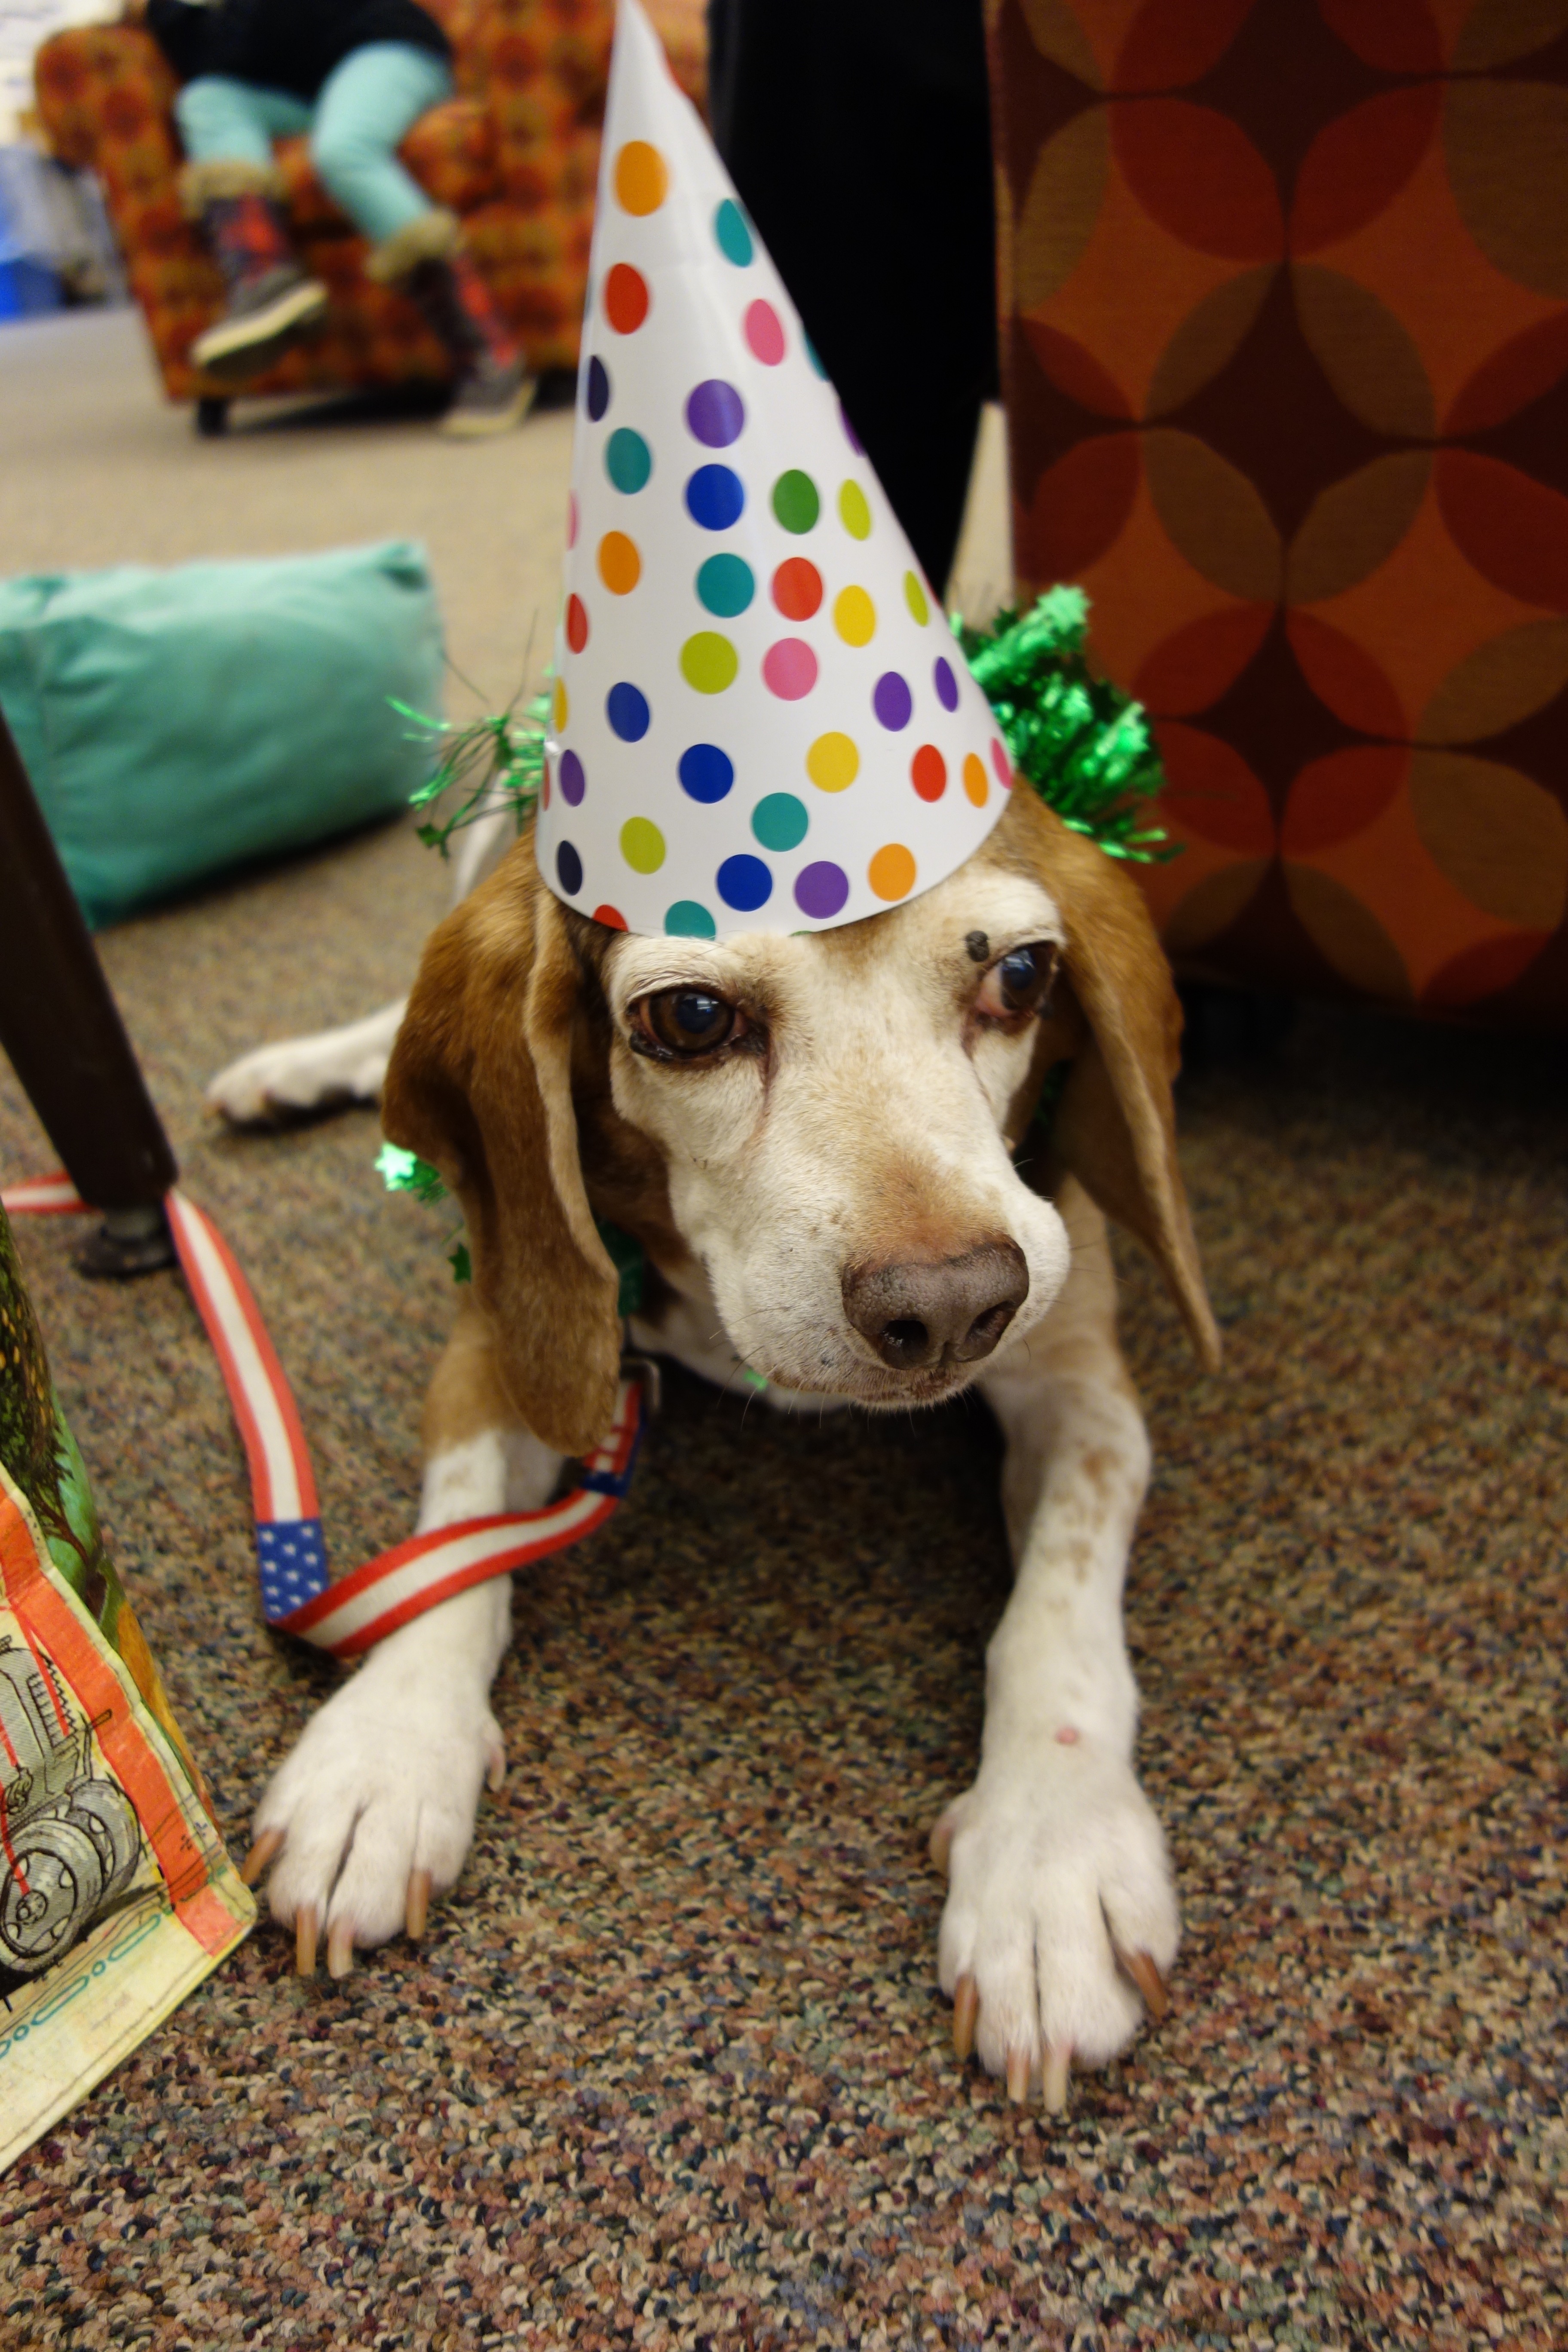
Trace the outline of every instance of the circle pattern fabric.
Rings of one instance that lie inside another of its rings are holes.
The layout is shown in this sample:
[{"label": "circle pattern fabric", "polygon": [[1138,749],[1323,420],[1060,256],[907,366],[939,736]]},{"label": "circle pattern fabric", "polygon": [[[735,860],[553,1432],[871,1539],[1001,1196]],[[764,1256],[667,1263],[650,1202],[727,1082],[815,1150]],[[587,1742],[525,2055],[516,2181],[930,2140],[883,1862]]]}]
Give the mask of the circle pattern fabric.
[{"label": "circle pattern fabric", "polygon": [[1011,769],[994,722],[768,256],[635,0],[619,8],[604,142],[571,486],[573,529],[555,652],[557,678],[538,828],[541,873],[570,905],[635,931],[700,940],[758,929],[794,932],[883,912],[953,873],[983,841],[1003,808]]},{"label": "circle pattern fabric", "polygon": [[1093,660],[1149,709],[1169,780],[1159,814],[1183,855],[1137,872],[1169,951],[1243,985],[1364,996],[1410,1008],[1568,1028],[1568,148],[1562,8],[1406,0],[1387,7],[1160,0],[1110,12],[1090,0],[1000,0],[991,31],[998,135],[1016,222],[1004,294],[1019,593],[1073,580],[1090,593]]}]

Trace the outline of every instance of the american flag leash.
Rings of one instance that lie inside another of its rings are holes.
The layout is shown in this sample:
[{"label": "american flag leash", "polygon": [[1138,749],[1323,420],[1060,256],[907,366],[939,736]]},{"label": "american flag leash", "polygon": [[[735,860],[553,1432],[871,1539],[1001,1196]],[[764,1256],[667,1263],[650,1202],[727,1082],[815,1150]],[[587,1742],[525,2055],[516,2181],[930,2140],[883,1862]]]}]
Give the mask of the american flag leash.
[{"label": "american flag leash", "polygon": [[[645,1420],[640,1382],[622,1378],[611,1431],[583,1465],[577,1486],[543,1509],[468,1519],[414,1538],[387,1550],[335,1582],[331,1578],[314,1479],[299,1410],[247,1283],[221,1234],[207,1214],[175,1187],[163,1202],[182,1269],[217,1358],[247,1457],[251,1483],[260,1593],[267,1623],[346,1660],[467,1587],[539,1560],[591,1534],[609,1517],[628,1489]],[[31,1179],[0,1191],[0,1203],[10,1215],[91,1213],[66,1175]]]},{"label": "american flag leash", "polygon": [[68,1177],[61,1172],[23,1181],[0,1192],[0,1203],[10,1215],[78,1213],[89,1211]]}]

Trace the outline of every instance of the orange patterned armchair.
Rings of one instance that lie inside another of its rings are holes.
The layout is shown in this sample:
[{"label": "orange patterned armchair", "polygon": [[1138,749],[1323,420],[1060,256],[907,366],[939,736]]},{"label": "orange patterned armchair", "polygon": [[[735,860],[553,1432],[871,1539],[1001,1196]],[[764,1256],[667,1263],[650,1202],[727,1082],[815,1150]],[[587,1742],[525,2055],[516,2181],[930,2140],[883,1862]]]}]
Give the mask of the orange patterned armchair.
[{"label": "orange patterned armchair", "polygon": [[[425,0],[455,42],[458,95],[422,117],[402,147],[403,159],[431,197],[461,217],[473,256],[535,370],[575,365],[586,278],[613,12],[608,0]],[[198,401],[204,429],[220,430],[229,394],[190,365],[190,343],[222,310],[223,282],[178,198],[181,155],[173,113],[174,79],[150,36],[126,25],[67,29],[43,44],[35,63],[38,113],[55,152],[66,163],[96,171],[170,398]],[[312,177],[305,140],[291,139],[277,150],[301,257],[329,288],[332,305],[321,331],[247,387],[247,392],[295,394],[447,377],[450,362],[409,299],[364,278],[364,243]],[[651,11],[682,86],[700,103],[706,77],[701,0],[656,0]]]}]

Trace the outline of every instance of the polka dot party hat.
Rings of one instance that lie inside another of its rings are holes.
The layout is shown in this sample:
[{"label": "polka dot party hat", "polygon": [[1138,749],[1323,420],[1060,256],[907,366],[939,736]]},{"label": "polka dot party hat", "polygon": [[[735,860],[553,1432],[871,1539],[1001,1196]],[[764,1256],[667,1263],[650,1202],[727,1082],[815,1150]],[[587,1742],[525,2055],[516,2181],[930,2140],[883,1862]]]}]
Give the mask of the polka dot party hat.
[{"label": "polka dot party hat", "polygon": [[616,929],[702,937],[826,929],[879,912],[937,884],[970,856],[1002,813],[1013,770],[992,715],[697,113],[676,86],[638,0],[619,0],[581,369],[563,612],[537,835],[541,871],[561,899]]}]

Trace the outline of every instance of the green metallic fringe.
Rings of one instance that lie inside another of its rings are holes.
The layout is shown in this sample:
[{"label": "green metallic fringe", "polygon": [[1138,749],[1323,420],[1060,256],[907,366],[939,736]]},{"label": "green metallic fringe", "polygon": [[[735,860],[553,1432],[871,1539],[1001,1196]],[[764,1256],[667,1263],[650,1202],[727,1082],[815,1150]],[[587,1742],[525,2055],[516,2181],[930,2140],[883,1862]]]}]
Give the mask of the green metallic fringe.
[{"label": "green metallic fringe", "polygon": [[[389,1141],[383,1144],[374,1164],[388,1192],[406,1192],[425,1205],[435,1204],[448,1197],[447,1189],[437,1168],[418,1156]],[[464,1283],[472,1279],[471,1255],[459,1230],[447,1255],[456,1282]]]},{"label": "green metallic fringe", "polygon": [[407,1192],[423,1203],[434,1203],[448,1196],[447,1188],[437,1168],[411,1152],[388,1141],[383,1144],[374,1163],[388,1192]]},{"label": "green metallic fringe", "polygon": [[550,698],[542,693],[519,711],[515,702],[509,709],[456,728],[395,700],[393,707],[435,742],[449,739],[430,777],[411,796],[411,806],[423,810],[455,791],[461,794],[445,817],[429,819],[417,828],[420,840],[447,857],[452,834],[474,822],[499,800],[510,803],[519,830],[535,806],[542,788]]},{"label": "green metallic fringe", "polygon": [[[403,1147],[386,1141],[378,1152],[375,1166],[388,1192],[406,1192],[424,1204],[434,1204],[448,1197],[447,1187],[437,1168]],[[643,1302],[645,1268],[642,1249],[631,1237],[606,1221],[595,1218],[595,1223],[618,1276],[617,1315],[623,1318],[640,1311]],[[459,1238],[447,1255],[457,1282],[467,1282],[472,1279],[471,1255],[466,1243]]]},{"label": "green metallic fringe", "polygon": [[984,630],[953,620],[953,634],[992,707],[1016,769],[1060,819],[1114,858],[1139,863],[1164,862],[1178,853],[1161,826],[1149,822],[1149,803],[1162,790],[1163,775],[1142,709],[1110,682],[1093,676],[1082,654],[1089,608],[1081,590],[1060,585],[1041,597],[1028,614],[1002,610]]}]

